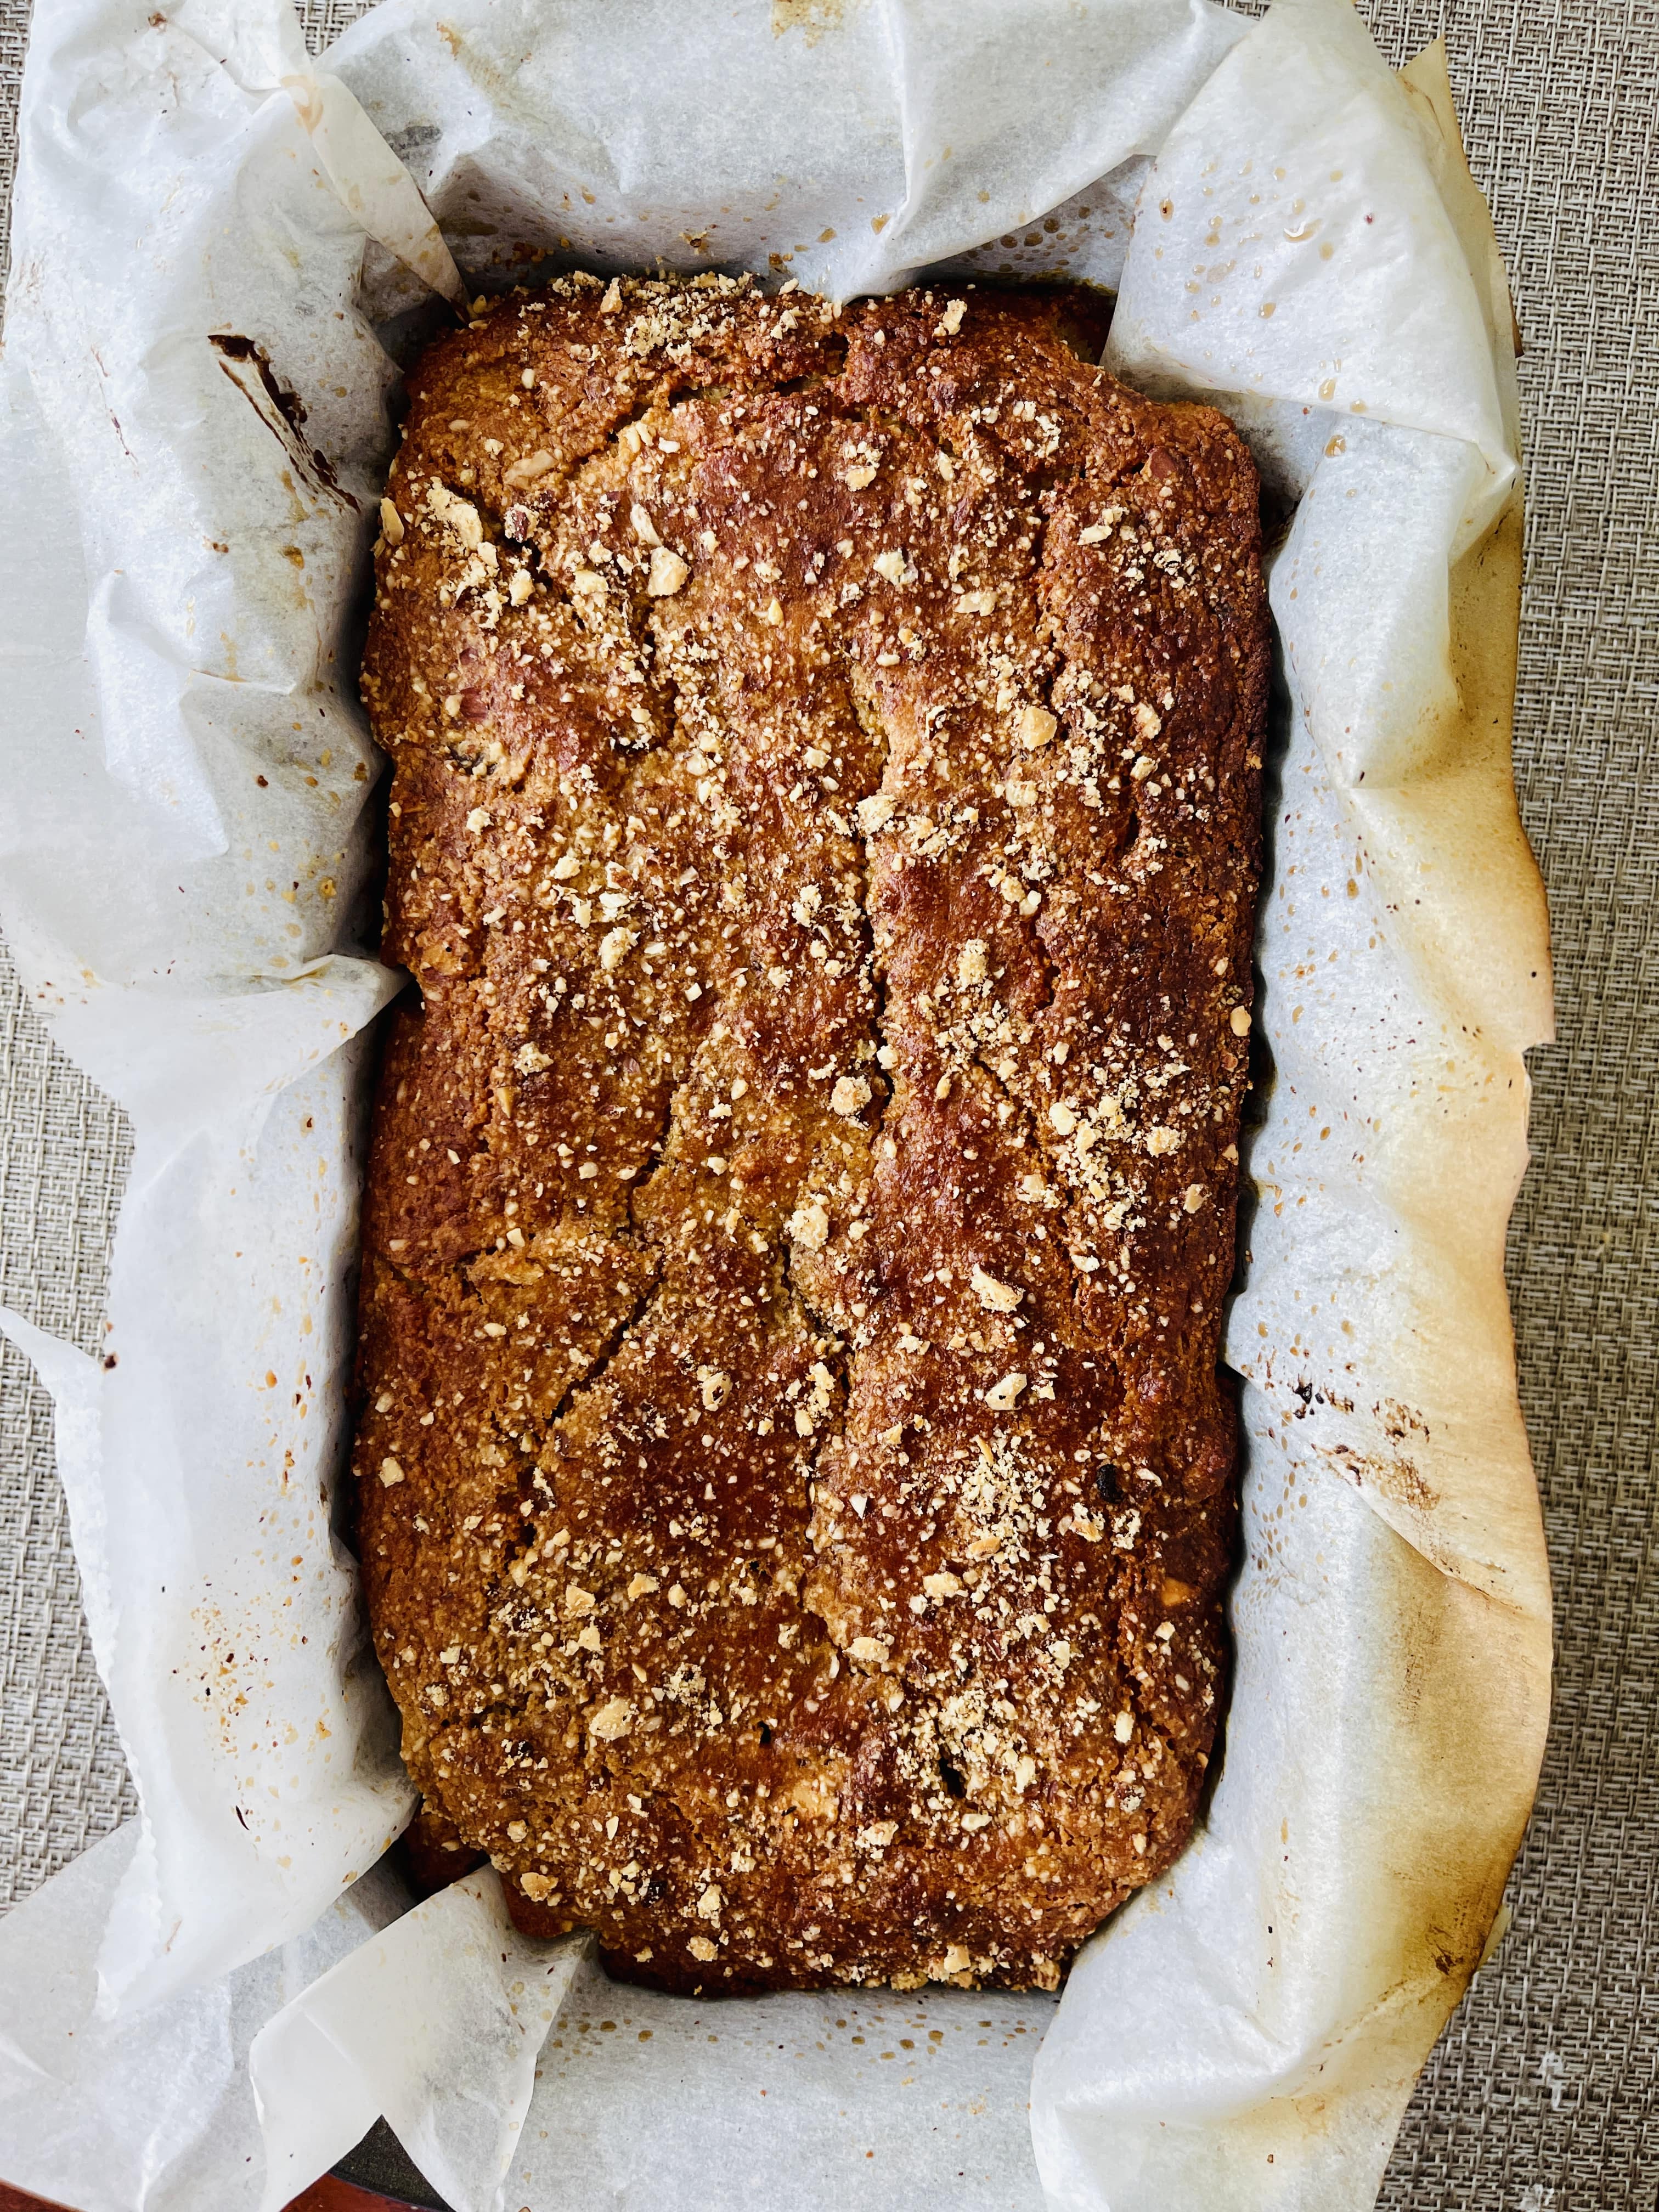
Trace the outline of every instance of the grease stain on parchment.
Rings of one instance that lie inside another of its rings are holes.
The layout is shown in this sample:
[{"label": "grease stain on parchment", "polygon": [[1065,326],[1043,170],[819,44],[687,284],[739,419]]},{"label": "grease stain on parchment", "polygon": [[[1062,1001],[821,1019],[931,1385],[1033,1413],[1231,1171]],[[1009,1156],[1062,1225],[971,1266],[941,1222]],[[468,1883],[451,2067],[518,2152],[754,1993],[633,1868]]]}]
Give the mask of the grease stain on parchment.
[{"label": "grease stain on parchment", "polygon": [[827,29],[840,27],[844,17],[846,0],[772,0],[771,27],[774,37],[781,37],[793,29],[799,29],[808,47],[815,46]]}]

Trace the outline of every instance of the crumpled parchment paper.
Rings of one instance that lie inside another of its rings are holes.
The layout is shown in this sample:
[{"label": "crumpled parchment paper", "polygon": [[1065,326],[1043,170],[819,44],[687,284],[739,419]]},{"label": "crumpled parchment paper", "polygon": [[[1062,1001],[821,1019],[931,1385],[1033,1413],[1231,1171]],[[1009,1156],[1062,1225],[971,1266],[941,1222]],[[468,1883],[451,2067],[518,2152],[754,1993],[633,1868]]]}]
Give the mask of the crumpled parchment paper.
[{"label": "crumpled parchment paper", "polygon": [[[277,2207],[384,2112],[459,2212],[517,2205],[1038,2206],[1120,2212],[1369,2205],[1416,2069],[1482,1953],[1533,1791],[1547,1705],[1549,1594],[1500,1273],[1504,1220],[1525,1159],[1525,1047],[1549,1033],[1547,925],[1509,775],[1521,508],[1509,298],[1435,53],[1393,78],[1343,0],[1280,0],[1261,25],[1196,0],[766,0],[665,11],[647,0],[465,0],[444,11],[386,0],[313,68],[283,0],[198,0],[149,15],[115,0],[63,0],[39,15],[26,72],[0,448],[26,526],[0,540],[8,774],[0,782],[0,915],[29,991],[64,1048],[128,1109],[137,1139],[100,1361],[6,1322],[49,1384],[94,1644],[140,1793],[142,1824],[74,1866],[1,1928],[0,2173],[87,2208]],[[942,268],[962,282],[1054,272],[1121,288],[1107,365],[1148,390],[1213,398],[1238,421],[1291,520],[1271,572],[1288,693],[1271,772],[1257,1018],[1268,1053],[1227,1353],[1246,1383],[1245,1559],[1232,1604],[1237,1668],[1221,1772],[1193,1847],[1084,1953],[1061,1999],[859,1990],[705,2008],[608,1984],[580,1944],[522,1945],[486,1873],[410,1913],[376,1860],[410,1810],[390,1706],[363,1640],[351,1560],[335,1534],[366,1059],[362,1032],[399,983],[369,957],[374,762],[351,680],[399,346],[451,300],[546,253],[601,268],[747,266],[845,297]]]}]

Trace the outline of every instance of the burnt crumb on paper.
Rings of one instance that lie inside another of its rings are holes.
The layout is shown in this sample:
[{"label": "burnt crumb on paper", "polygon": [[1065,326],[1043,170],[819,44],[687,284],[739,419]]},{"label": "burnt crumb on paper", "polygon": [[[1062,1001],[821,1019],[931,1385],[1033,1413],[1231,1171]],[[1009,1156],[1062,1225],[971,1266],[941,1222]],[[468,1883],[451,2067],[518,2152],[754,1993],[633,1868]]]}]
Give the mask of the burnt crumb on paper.
[{"label": "burnt crumb on paper", "polygon": [[299,396],[280,380],[264,347],[249,337],[211,332],[207,341],[220,357],[222,370],[247,398],[317,489],[341,501],[355,511],[361,511],[361,501],[341,486],[331,462],[306,435],[304,428],[307,411]]}]

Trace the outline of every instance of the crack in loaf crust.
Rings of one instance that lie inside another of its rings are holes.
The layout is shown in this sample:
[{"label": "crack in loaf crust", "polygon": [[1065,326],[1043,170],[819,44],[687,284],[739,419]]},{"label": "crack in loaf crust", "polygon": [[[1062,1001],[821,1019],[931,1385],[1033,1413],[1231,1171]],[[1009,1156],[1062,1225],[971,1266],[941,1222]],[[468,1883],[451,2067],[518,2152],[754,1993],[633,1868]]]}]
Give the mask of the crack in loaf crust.
[{"label": "crack in loaf crust", "polygon": [[908,294],[844,309],[710,277],[685,285],[573,277],[497,307],[423,358],[386,507],[363,690],[394,766],[386,957],[413,970],[422,998],[393,1013],[376,1105],[362,1304],[359,1533],[376,1638],[429,1816],[495,1862],[522,1926],[597,1929],[614,1972],[682,1990],[927,1979],[1052,1986],[1077,1944],[1182,1845],[1216,1728],[1224,1655],[1220,1592],[1235,1531],[1233,1410],[1216,1364],[1233,1247],[1267,648],[1254,468],[1221,416],[1145,400],[1092,368],[1101,311],[1084,295]]}]

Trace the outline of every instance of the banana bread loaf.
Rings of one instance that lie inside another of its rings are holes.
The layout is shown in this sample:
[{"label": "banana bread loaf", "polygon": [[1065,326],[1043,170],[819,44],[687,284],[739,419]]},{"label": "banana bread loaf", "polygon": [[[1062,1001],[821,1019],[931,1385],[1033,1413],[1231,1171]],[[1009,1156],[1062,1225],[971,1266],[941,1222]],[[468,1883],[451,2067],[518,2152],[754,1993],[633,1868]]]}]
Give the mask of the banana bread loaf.
[{"label": "banana bread loaf", "polygon": [[1254,467],[1219,415],[1143,398],[1097,369],[1103,311],[1086,294],[917,291],[847,307],[708,276],[684,283],[574,276],[504,301],[424,356],[386,502],[363,691],[393,768],[385,951],[419,987],[392,1017],[375,1108],[362,1292],[359,1536],[377,1647],[403,1716],[404,1754],[435,1821],[501,1868],[516,1919],[532,1931],[596,1929],[613,1972],[680,1990],[925,1980],[1049,1987],[1102,1917],[1179,1851],[1193,1821],[1224,1692],[1222,1589],[1236,1531],[1234,1414],[1217,1351],[1233,1258],[1268,645]]}]

